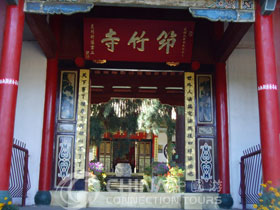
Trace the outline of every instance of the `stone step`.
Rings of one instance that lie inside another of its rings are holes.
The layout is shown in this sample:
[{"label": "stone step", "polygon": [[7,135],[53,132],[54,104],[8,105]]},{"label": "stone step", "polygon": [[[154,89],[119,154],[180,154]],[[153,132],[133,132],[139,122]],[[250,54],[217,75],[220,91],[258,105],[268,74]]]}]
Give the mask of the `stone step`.
[{"label": "stone step", "polygon": [[143,192],[143,187],[141,181],[143,177],[139,176],[140,177],[120,177],[110,176],[112,177],[107,177],[106,181],[107,183],[107,189],[110,189],[110,191],[125,192]]},{"label": "stone step", "polygon": [[153,193],[131,192],[97,192],[75,191],[51,191],[52,198],[51,205],[55,206],[59,206],[67,208],[85,208],[87,207],[104,208],[155,208],[160,209],[158,208],[169,209],[167,208],[176,209],[189,209],[187,210],[196,209],[202,210],[207,209],[218,209],[217,200],[218,202],[218,193]]},{"label": "stone step", "polygon": [[107,189],[110,189],[110,191],[127,192],[143,192],[143,188],[144,189],[142,185],[131,185],[115,184],[110,184],[112,185],[107,185]]}]

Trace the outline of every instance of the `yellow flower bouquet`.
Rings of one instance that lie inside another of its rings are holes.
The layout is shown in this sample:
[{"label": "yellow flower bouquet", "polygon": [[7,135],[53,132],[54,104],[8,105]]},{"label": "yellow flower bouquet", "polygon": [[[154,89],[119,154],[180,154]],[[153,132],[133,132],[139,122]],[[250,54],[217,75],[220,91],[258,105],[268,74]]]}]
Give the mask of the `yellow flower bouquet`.
[{"label": "yellow flower bouquet", "polygon": [[258,204],[254,204],[253,207],[258,210],[280,210],[280,188],[277,188],[273,186],[271,181],[267,181],[267,183],[261,184],[263,193],[259,193],[260,199],[259,197],[259,202]]}]

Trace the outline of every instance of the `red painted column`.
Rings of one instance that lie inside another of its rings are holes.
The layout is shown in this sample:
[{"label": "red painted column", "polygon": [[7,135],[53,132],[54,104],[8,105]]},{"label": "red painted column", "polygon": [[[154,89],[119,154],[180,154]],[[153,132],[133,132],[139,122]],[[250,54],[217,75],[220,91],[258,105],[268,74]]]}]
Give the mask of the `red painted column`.
[{"label": "red painted column", "polygon": [[229,144],[228,125],[228,121],[227,98],[227,88],[226,67],[225,63],[216,63],[216,81],[215,79],[216,85],[216,108],[217,130],[217,139],[218,161],[218,170],[219,179],[221,182],[222,187],[220,192],[221,203],[219,204],[220,208],[227,208],[225,209],[231,208],[233,204],[233,200],[230,193],[230,184],[229,161]]},{"label": "red painted column", "polygon": [[[216,63],[215,84],[216,82],[216,109],[217,131],[217,139],[218,161],[218,171],[219,179],[221,182],[221,191],[219,192],[221,200],[221,203],[219,204],[220,208],[227,208],[225,209],[231,208],[233,204],[233,200],[230,193],[230,184],[229,161],[229,144],[228,125],[228,121],[227,98],[227,89],[226,66],[224,62],[219,62],[221,63]],[[214,37],[217,42],[223,37],[224,29],[224,24],[220,22],[214,23]]]},{"label": "red painted column", "polygon": [[273,37],[272,15],[268,16],[261,16],[261,9],[259,4],[256,4],[256,11],[255,34],[256,63],[257,65],[257,80],[258,88],[259,110],[261,140],[262,152],[262,161],[264,181],[271,180],[274,185],[280,184],[280,163],[279,155],[280,151],[279,134],[279,116],[278,95],[278,91],[276,70],[275,51]]},{"label": "red painted column", "polygon": [[[51,195],[49,191],[51,190],[51,184],[53,172],[53,148],[55,125],[55,121],[56,99],[57,83],[58,75],[58,60],[57,56],[54,58],[48,58],[47,63],[47,69],[45,94],[44,117],[42,135],[41,155],[40,164],[39,188],[36,194],[35,199],[35,203],[38,205],[49,205],[51,201]],[[60,23],[60,19],[57,17],[53,17],[50,23],[52,27],[58,43],[59,43]]]},{"label": "red painted column", "polygon": [[57,84],[58,66],[58,62],[56,58],[47,60],[47,73],[46,82],[45,97],[44,116],[42,137],[41,158],[40,166],[39,187],[39,191],[49,191],[51,187],[52,166],[53,150],[54,127],[55,123],[55,116],[56,96]]},{"label": "red painted column", "polygon": [[225,63],[217,63],[216,66],[216,103],[217,125],[217,142],[218,150],[219,178],[222,182],[222,189],[220,193],[225,194],[230,194],[230,186],[229,163],[229,146],[228,123],[228,119],[227,100],[226,67]]},{"label": "red painted column", "polygon": [[0,54],[1,56],[2,47],[3,39],[5,23],[6,14],[7,2],[5,1],[0,1]]},{"label": "red painted column", "polygon": [[49,205],[51,201],[51,196],[50,192],[51,187],[52,167],[53,150],[53,146],[55,123],[55,114],[57,82],[58,66],[58,62],[57,58],[47,59],[47,73],[46,78],[45,97],[44,116],[42,136],[41,154],[40,165],[39,188],[36,194],[35,199],[35,203],[38,205]]},{"label": "red painted column", "polygon": [[[23,0],[19,0],[18,5],[11,5],[7,6],[6,11],[5,29],[3,38],[3,42],[1,58],[0,71],[0,140],[0,149],[1,147],[0,158],[1,162],[0,167],[1,176],[0,183],[0,195],[2,191],[7,191],[9,187],[9,178],[11,159],[12,147],[13,141],[14,125],[16,105],[18,85],[20,65],[22,44],[22,39],[24,23],[24,15],[23,8],[24,2]],[[1,194],[0,196],[0,204],[1,202]]]},{"label": "red painted column", "polygon": [[[276,60],[277,74],[278,88],[280,85],[280,1],[278,1],[276,8],[272,15],[273,17],[273,23],[274,41],[275,52]],[[280,98],[279,89],[278,91],[278,97],[279,109],[280,107]],[[279,125],[280,127],[280,122]]]}]

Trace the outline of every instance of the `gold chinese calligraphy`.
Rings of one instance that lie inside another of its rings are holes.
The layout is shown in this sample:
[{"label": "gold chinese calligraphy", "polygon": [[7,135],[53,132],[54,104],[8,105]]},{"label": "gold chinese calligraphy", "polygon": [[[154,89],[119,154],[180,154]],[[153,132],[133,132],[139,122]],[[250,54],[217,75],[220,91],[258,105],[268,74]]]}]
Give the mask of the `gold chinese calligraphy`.
[{"label": "gold chinese calligraphy", "polygon": [[89,88],[89,81],[90,77],[89,74],[89,70],[80,70],[79,88],[78,109],[78,114],[76,130],[75,149],[75,156],[74,167],[75,165],[74,174],[74,178],[77,179],[83,179],[85,175],[85,166],[86,162],[85,159],[86,155],[87,135],[88,113]]},{"label": "gold chinese calligraphy", "polygon": [[186,72],[185,75],[185,162],[186,180],[188,181],[192,181],[196,179],[196,157],[195,136],[195,88],[194,77],[194,73],[190,72]]}]

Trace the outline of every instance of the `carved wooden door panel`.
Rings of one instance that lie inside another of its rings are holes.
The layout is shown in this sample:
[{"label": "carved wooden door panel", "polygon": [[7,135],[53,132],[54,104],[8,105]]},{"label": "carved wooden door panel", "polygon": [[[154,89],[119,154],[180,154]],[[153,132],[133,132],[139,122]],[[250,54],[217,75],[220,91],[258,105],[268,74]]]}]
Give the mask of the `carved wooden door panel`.
[{"label": "carved wooden door panel", "polygon": [[139,142],[138,143],[138,172],[143,173],[146,167],[152,166],[151,165],[151,142],[149,141],[141,141]]},{"label": "carved wooden door panel", "polygon": [[112,150],[112,146],[111,141],[102,141],[99,148],[99,160],[102,164],[103,162],[105,172],[110,172],[112,167]]}]

